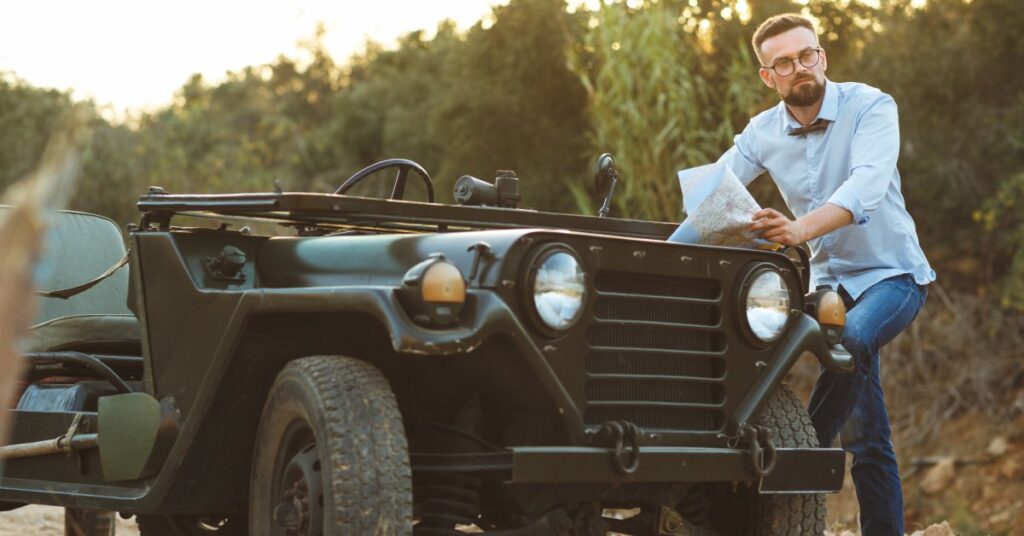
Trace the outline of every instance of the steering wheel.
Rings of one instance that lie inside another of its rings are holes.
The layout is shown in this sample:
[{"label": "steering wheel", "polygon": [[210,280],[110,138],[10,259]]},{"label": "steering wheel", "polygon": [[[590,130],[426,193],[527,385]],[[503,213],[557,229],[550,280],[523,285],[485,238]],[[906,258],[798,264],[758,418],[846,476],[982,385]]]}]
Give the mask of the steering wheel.
[{"label": "steering wheel", "polygon": [[422,179],[426,187],[428,202],[434,202],[434,196],[432,182],[426,170],[416,162],[406,159],[387,159],[370,165],[355,173],[342,184],[334,193],[343,194],[367,177],[378,171],[389,168],[397,168],[398,172],[390,199],[403,199],[408,175],[410,170],[415,171]]}]

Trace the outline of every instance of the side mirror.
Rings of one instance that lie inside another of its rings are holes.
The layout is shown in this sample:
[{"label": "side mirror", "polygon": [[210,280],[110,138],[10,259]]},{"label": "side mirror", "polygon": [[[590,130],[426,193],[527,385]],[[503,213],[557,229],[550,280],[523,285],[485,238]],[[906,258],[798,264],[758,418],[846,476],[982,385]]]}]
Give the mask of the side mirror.
[{"label": "side mirror", "polygon": [[598,157],[595,164],[594,181],[595,189],[598,191],[602,191],[606,189],[611,178],[608,173],[614,169],[612,154],[608,153],[604,153]]},{"label": "side mirror", "polygon": [[599,156],[595,164],[595,172],[594,177],[595,189],[599,192],[606,189],[607,191],[603,204],[598,213],[599,217],[607,217],[610,211],[610,204],[615,188],[620,176],[614,166],[613,158],[610,153],[604,153]]}]

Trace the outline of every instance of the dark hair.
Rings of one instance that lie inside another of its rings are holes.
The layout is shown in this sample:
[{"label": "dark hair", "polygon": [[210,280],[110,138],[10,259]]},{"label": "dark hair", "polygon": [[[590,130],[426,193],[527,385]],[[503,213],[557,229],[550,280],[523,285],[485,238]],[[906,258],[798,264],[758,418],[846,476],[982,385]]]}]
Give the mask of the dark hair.
[{"label": "dark hair", "polygon": [[807,18],[797,14],[788,13],[772,16],[761,23],[755,32],[752,39],[752,43],[756,56],[763,62],[760,49],[763,42],[769,38],[799,27],[807,28],[816,34],[816,31],[812,22]]}]

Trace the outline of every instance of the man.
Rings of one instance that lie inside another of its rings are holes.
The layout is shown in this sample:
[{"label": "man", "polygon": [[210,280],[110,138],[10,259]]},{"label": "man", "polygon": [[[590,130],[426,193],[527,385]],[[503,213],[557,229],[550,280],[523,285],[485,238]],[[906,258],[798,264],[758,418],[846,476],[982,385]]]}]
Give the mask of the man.
[{"label": "man", "polygon": [[849,418],[843,434],[843,448],[853,454],[852,474],[860,506],[861,527],[863,535],[903,535],[903,503],[901,486],[880,379],[879,349],[909,325],[922,306],[934,274],[919,245],[913,220],[906,210],[896,165],[899,152],[898,111],[892,97],[876,89],[859,83],[836,83],[826,79],[827,60],[812,23],[804,17],[786,14],[767,19],[757,30],[751,41],[762,68],[758,71],[763,82],[777,92],[783,102],[753,118],[721,159],[745,185],[765,171],[771,175],[796,219],[792,220],[772,208],[757,211],[749,230],[761,233],[761,237],[784,245],[810,244],[813,285],[837,288],[849,309],[843,343],[855,358],[856,372],[847,375],[823,370],[810,397],[809,411],[821,446],[830,446]]}]

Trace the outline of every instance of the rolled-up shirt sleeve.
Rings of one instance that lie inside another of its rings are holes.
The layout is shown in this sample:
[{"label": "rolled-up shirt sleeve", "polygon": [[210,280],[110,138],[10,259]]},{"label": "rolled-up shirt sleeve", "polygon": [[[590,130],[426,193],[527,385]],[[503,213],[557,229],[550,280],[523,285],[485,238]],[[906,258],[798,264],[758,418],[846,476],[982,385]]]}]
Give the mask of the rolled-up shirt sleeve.
[{"label": "rolled-up shirt sleeve", "polygon": [[896,174],[896,166],[899,154],[899,131],[897,106],[890,95],[881,94],[865,110],[859,119],[852,139],[849,177],[843,182],[827,202],[847,210],[852,214],[854,223],[865,226],[869,221],[871,212],[880,204]]},{"label": "rolled-up shirt sleeve", "polygon": [[751,122],[739,135],[734,137],[734,145],[721,156],[718,162],[725,163],[743,184],[747,185],[766,170],[761,164],[760,153],[756,134]]}]

